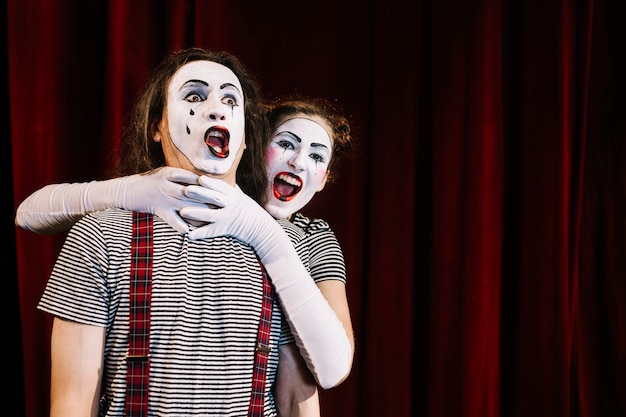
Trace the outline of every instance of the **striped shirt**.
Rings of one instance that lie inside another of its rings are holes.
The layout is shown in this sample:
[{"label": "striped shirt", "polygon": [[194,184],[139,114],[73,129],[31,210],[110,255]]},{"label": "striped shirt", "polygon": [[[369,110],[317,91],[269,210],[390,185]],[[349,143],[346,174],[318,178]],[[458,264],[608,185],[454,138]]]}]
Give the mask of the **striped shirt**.
[{"label": "striped shirt", "polygon": [[[280,219],[279,222],[291,240],[302,262],[316,283],[328,280],[337,280],[347,284],[347,277],[343,253],[338,241],[329,224],[321,219],[310,219],[298,212],[293,215],[290,221]],[[295,342],[287,321],[283,319],[283,333],[287,338],[284,342]]]},{"label": "striped shirt", "polygon": [[[255,346],[262,301],[262,272],[252,247],[232,237],[221,237],[199,240],[189,240],[187,235],[178,233],[155,215],[154,220],[154,247],[150,347],[149,414],[153,416],[246,416],[251,392]],[[132,211],[111,209],[85,216],[70,230],[38,306],[40,310],[65,319],[87,324],[107,327],[107,337],[104,354],[105,362],[103,385],[106,416],[123,415],[125,399],[126,373],[125,358],[128,346],[130,252],[132,232]],[[275,301],[272,316],[271,351],[268,367],[265,402],[265,416],[276,416],[276,409],[270,389],[275,378],[281,331],[281,313]]]},{"label": "striped shirt", "polygon": [[283,220],[278,221],[289,236],[297,251],[303,263],[316,283],[327,280],[338,280],[347,284],[346,268],[342,250],[336,237],[329,224],[321,219],[309,219],[299,212],[294,214],[289,222]]}]

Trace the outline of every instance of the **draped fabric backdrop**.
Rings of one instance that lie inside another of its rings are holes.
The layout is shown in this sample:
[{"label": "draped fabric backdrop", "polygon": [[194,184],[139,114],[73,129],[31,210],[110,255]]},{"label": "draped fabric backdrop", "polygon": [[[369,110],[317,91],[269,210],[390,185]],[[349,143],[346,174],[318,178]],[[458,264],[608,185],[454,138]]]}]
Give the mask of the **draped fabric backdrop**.
[{"label": "draped fabric backdrop", "polygon": [[534,417],[593,417],[626,415],[626,23],[622,0],[505,1],[399,0],[288,2],[110,0],[9,0],[7,5],[8,111],[4,124],[12,155],[5,154],[5,190],[13,190],[12,200],[5,199],[5,278],[12,284],[3,297],[10,308],[8,382],[15,388],[8,401],[29,417],[48,415],[50,319],[34,309],[64,238],[10,229],[17,204],[44,184],[102,178],[127,113],[149,70],[171,50],[194,45],[233,53],[258,77],[268,98],[294,92],[337,100],[351,120],[360,148],[337,168],[337,178],[303,212],[330,221],[344,249],[349,276],[348,293],[357,341],[353,373],[341,386],[321,393],[323,416]]}]

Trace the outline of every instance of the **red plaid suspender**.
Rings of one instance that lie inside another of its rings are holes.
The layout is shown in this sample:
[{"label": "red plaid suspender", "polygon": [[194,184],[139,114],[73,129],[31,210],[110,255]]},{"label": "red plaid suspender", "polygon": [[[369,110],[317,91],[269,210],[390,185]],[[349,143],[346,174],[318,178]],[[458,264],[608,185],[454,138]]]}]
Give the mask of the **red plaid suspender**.
[{"label": "red plaid suspender", "polygon": [[129,349],[127,359],[127,383],[125,411],[125,417],[146,417],[148,413],[148,396],[150,363],[149,358],[150,334],[150,314],[152,266],[153,249],[152,244],[152,233],[153,229],[152,216],[148,214],[133,212],[133,231],[131,255],[130,310],[129,331]]},{"label": "red plaid suspender", "polygon": [[[133,212],[133,234],[131,252],[130,317],[129,328],[129,352],[127,358],[127,374],[126,417],[146,417],[148,413],[148,396],[150,364],[149,359],[150,331],[150,314],[152,266],[152,257],[153,253],[152,240],[153,225],[151,214]],[[271,330],[273,291],[264,268],[260,263],[263,279],[263,300],[257,338],[251,396],[248,415],[252,417],[262,417],[264,413],[264,402],[266,373],[270,348],[269,344]]]},{"label": "red plaid suspender", "polygon": [[263,277],[263,301],[258,331],[252,387],[252,391],[249,406],[248,417],[262,417],[264,414],[264,400],[266,381],[266,373],[269,354],[271,349],[269,343],[271,330],[272,310],[273,292],[272,287],[266,275],[265,268],[259,263]]}]

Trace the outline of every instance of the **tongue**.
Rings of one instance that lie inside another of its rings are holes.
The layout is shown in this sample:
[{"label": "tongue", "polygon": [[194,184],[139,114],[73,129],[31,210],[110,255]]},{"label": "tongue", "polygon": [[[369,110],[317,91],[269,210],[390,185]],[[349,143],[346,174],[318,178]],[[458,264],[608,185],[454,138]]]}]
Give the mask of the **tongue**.
[{"label": "tongue", "polygon": [[286,183],[280,182],[276,184],[275,185],[275,190],[282,196],[287,197],[293,194],[295,187]]},{"label": "tongue", "polygon": [[224,158],[228,157],[228,146],[224,147],[222,141],[218,138],[212,136],[208,136],[205,141],[210,150],[212,154],[218,157]]}]

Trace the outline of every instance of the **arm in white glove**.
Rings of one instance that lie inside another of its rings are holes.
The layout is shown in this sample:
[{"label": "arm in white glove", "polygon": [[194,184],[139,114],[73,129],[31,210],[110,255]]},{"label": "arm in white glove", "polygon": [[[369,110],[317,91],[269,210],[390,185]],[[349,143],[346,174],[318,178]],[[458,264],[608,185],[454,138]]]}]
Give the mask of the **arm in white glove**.
[{"label": "arm in white glove", "polygon": [[77,221],[89,212],[115,207],[142,212],[156,214],[181,233],[188,232],[188,223],[178,215],[178,209],[187,206],[206,206],[203,203],[189,200],[184,194],[185,187],[189,184],[197,184],[198,175],[180,168],[164,167],[142,174],[138,174],[101,181],[94,181],[86,183],[73,183],[51,184],[36,191],[21,203],[16,211],[15,224],[19,227],[42,234],[50,234],[66,231]]},{"label": "arm in white glove", "polygon": [[190,198],[201,200],[222,208],[218,209],[188,207],[181,209],[180,213],[185,219],[212,223],[191,231],[188,236],[193,239],[225,235],[231,235],[249,244],[254,247],[274,286],[282,307],[300,351],[315,379],[322,388],[328,389],[342,382],[349,373],[352,363],[352,345],[342,324],[301,262],[288,236],[279,224],[260,206],[237,187],[233,187],[220,180],[200,176],[200,186],[188,186],[186,193]]}]

